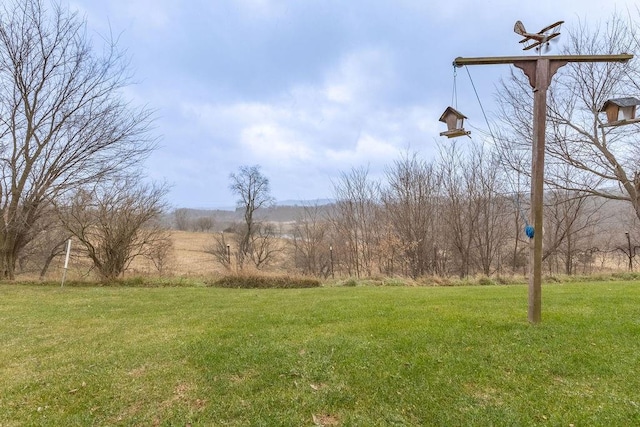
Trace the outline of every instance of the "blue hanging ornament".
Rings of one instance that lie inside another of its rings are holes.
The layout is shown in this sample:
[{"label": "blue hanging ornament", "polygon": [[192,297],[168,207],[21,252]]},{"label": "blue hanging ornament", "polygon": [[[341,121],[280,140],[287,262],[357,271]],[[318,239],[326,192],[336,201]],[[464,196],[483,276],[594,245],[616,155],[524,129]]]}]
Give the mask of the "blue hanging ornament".
[{"label": "blue hanging ornament", "polygon": [[531,239],[533,239],[535,232],[534,227],[531,225],[527,224],[525,227],[525,234]]}]

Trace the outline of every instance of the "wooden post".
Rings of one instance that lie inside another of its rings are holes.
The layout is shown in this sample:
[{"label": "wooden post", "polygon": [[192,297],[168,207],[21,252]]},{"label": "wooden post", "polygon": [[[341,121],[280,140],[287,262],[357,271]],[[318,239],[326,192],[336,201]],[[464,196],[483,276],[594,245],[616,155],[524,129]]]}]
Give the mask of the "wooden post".
[{"label": "wooden post", "polygon": [[334,273],[334,267],[333,252],[333,248],[331,244],[330,246],[330,263],[332,279],[334,279],[335,278]]},{"label": "wooden post", "polygon": [[531,205],[530,220],[534,227],[534,236],[530,243],[529,272],[528,307],[528,321],[537,325],[541,320],[541,289],[543,242],[544,167],[546,121],[547,103],[547,91],[553,76],[559,68],[570,62],[626,62],[634,56],[629,54],[619,55],[572,55],[500,57],[458,58],[454,60],[454,66],[501,64],[512,64],[523,71],[528,78],[534,94],[531,190]]},{"label": "wooden post", "polygon": [[63,287],[65,282],[68,266],[70,256],[71,244],[71,238],[69,238],[67,242],[66,249],[66,253],[65,257],[63,274],[61,283],[61,287]]},{"label": "wooden post", "polygon": [[541,319],[541,290],[543,239],[543,214],[544,192],[544,162],[546,125],[547,91],[550,81],[548,60],[541,60],[536,62],[535,70],[537,87],[534,87],[532,163],[531,198],[530,220],[534,227],[534,237],[530,242],[530,263],[528,307],[528,320],[532,323],[539,323]]},{"label": "wooden post", "polygon": [[533,61],[514,61],[514,66],[521,69],[529,79],[534,93],[533,118],[532,161],[531,184],[531,201],[530,222],[534,227],[534,237],[530,240],[529,273],[528,320],[532,323],[539,323],[541,319],[541,310],[542,292],[541,281],[542,275],[543,235],[544,174],[544,164],[547,104],[547,91],[553,76],[559,68],[568,62],[560,60],[552,61],[545,57],[541,56]]},{"label": "wooden post", "polygon": [[629,271],[633,271],[633,258],[635,255],[635,248],[632,249],[629,231],[625,233],[628,243],[628,256],[629,260],[628,267]]}]

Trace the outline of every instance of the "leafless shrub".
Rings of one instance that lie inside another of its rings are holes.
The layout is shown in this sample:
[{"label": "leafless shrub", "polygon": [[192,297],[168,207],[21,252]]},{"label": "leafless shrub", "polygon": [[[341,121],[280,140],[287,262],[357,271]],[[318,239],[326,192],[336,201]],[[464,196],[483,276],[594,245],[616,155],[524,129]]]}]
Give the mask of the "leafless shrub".
[{"label": "leafless shrub", "polygon": [[126,181],[95,186],[76,192],[68,205],[58,207],[60,218],[67,229],[81,244],[101,279],[110,280],[119,277],[136,257],[145,257],[153,261],[160,271],[164,267],[170,248],[170,237],[167,230],[161,226],[157,220],[164,207],[163,199],[167,191],[165,186],[138,184],[138,180],[130,179]]}]

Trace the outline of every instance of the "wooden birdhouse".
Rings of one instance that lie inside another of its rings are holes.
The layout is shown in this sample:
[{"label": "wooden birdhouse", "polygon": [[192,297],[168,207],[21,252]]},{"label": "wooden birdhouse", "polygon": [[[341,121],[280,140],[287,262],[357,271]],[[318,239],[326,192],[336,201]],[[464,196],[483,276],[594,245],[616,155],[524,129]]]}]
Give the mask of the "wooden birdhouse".
[{"label": "wooden birdhouse", "polygon": [[626,97],[624,98],[610,99],[605,102],[599,111],[600,112],[605,112],[607,116],[607,123],[602,125],[602,127],[609,126],[618,126],[632,123],[639,122],[640,120],[636,118],[636,108],[640,103],[639,99],[632,97]]},{"label": "wooden birdhouse", "polygon": [[443,122],[447,124],[447,131],[440,133],[440,136],[446,136],[449,138],[457,137],[466,135],[470,135],[471,132],[464,129],[464,121],[467,117],[455,109],[451,107],[447,107],[447,108],[440,117],[439,121]]}]

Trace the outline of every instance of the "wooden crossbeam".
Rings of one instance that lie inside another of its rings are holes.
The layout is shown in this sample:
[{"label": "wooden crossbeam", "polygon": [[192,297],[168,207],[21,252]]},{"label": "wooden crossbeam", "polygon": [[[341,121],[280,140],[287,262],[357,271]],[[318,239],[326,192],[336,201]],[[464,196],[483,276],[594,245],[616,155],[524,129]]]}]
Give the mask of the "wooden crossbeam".
[{"label": "wooden crossbeam", "polygon": [[481,57],[469,58],[457,57],[453,62],[454,66],[459,67],[471,65],[512,64],[516,62],[536,61],[542,58],[552,61],[575,62],[625,62],[633,58],[633,55],[624,53],[623,54],[603,55],[560,55],[526,56]]}]

